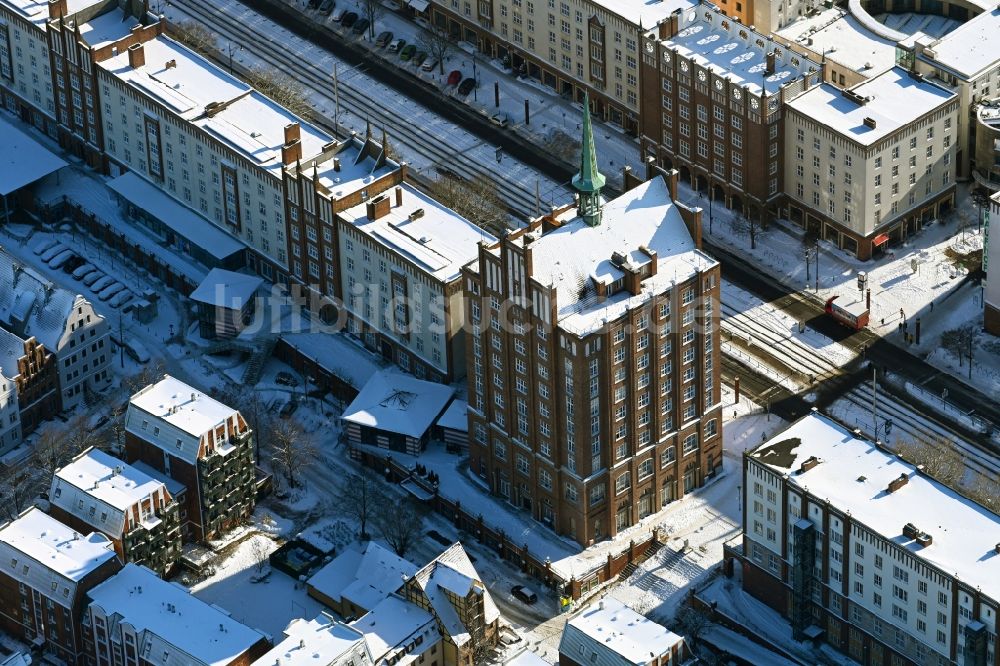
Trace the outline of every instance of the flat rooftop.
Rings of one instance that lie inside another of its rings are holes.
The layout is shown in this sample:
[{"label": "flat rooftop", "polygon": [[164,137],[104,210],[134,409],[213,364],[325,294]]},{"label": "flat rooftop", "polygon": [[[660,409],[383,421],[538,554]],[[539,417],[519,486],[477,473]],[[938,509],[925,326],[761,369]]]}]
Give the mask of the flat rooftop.
[{"label": "flat rooftop", "polygon": [[659,21],[667,18],[674,12],[678,10],[685,10],[699,5],[695,0],[595,0],[595,4],[602,6],[608,11],[619,16],[636,26],[641,25],[647,28],[655,25]]},{"label": "flat rooftop", "polygon": [[[556,289],[559,325],[568,330],[586,334],[618,318],[627,310],[635,307],[674,284],[684,281],[699,271],[709,270],[718,262],[697,249],[678,209],[672,201],[665,181],[658,177],[643,183],[605,204],[601,224],[592,228],[572,210],[562,226],[543,234],[535,241],[524,240],[532,250],[533,278],[544,285],[553,285]],[[643,280],[641,292],[633,297],[627,290],[618,291],[599,303],[594,289],[581,300],[581,287],[588,279],[612,282],[624,276],[624,272],[612,263],[612,253],[619,252],[629,258],[641,260],[639,246],[645,246],[657,254],[657,274]]]},{"label": "flat rooftop", "polygon": [[[951,101],[956,94],[927,81],[914,79],[902,68],[895,67],[852,88],[853,92],[869,101],[862,105],[843,95],[841,90],[824,82],[787,103],[789,107],[810,119],[863,145],[873,144],[928,113]],[[864,123],[867,117],[875,121],[875,127],[870,127]]]},{"label": "flat rooftop", "polygon": [[[359,651],[367,653],[367,647],[364,643],[364,634],[354,628],[337,621],[329,615],[323,614],[311,620],[298,618],[291,621],[284,631],[286,638],[273,646],[274,647],[252,663],[252,666],[315,666],[338,663],[338,658],[350,651],[360,642]],[[372,663],[370,656],[352,663]]]},{"label": "flat rooftop", "polygon": [[47,175],[67,166],[66,162],[5,118],[0,117],[0,196],[5,196],[35,182]]},{"label": "flat rooftop", "polygon": [[339,213],[340,217],[376,242],[408,259],[440,281],[449,282],[458,278],[462,266],[478,257],[478,244],[482,241],[493,244],[497,239],[491,234],[405,182],[400,186],[403,194],[401,206],[396,206],[394,191],[385,192],[392,206],[389,213],[375,220],[368,219],[365,202]]},{"label": "flat rooftop", "polygon": [[[270,171],[280,178],[281,148],[284,142],[284,127],[291,123],[300,123],[303,158],[317,154],[332,138],[222,70],[181,44],[161,35],[143,44],[145,64],[137,68],[131,68],[127,50],[100,63],[102,67],[141,93],[156,100],[183,119],[199,127],[260,168]],[[214,103],[226,106],[209,117],[205,112],[207,106]]]},{"label": "flat rooftop", "polygon": [[923,57],[941,65],[969,79],[976,77],[1000,63],[1000,46],[997,39],[1000,34],[1000,7],[995,6],[966,22],[933,44],[931,48],[933,57],[925,52]]},{"label": "flat rooftop", "polygon": [[363,189],[365,185],[392,172],[399,168],[399,164],[390,160],[381,163],[363,150],[364,146],[364,139],[352,138],[344,142],[331,159],[302,161],[303,172],[310,173],[315,166],[317,183],[328,189],[335,199]]},{"label": "flat rooftop", "polygon": [[[88,597],[108,614],[117,613],[139,633],[145,631],[157,638],[146,635],[144,641],[155,641],[154,659],[166,662],[171,658],[173,663],[203,663],[215,666],[228,665],[264,638],[262,634],[234,620],[227,614],[193,596],[177,584],[165,581],[145,567],[130,562],[117,574],[89,591]],[[185,655],[190,658],[182,662]]]},{"label": "flat rooftop", "polygon": [[777,32],[778,36],[818,53],[825,54],[826,59],[869,77],[890,69],[895,65],[895,42],[880,36],[869,30],[849,13],[838,7],[833,7],[813,15],[799,18]]},{"label": "flat rooftop", "polygon": [[96,532],[86,536],[82,535],[36,508],[32,508],[0,530],[0,555],[4,556],[1,567],[11,576],[20,581],[41,580],[40,575],[33,564],[24,560],[23,556],[27,556],[43,567],[70,581],[78,582],[98,567],[116,556],[111,542],[102,534]]},{"label": "flat rooftop", "polygon": [[[789,474],[789,482],[842,511],[850,511],[853,521],[860,523],[948,575],[956,574],[967,586],[978,587],[993,600],[1000,600],[1000,556],[994,551],[1000,536],[1000,517],[943,485],[916,471],[914,466],[877,447],[869,440],[855,438],[850,430],[825,416],[814,414],[800,419],[749,454],[781,474]],[[934,541],[924,548],[902,534],[902,527],[909,522],[931,535]],[[893,493],[886,492],[889,482],[902,475],[908,479],[907,483]],[[803,461],[814,456],[821,462],[805,473],[797,471]]]},{"label": "flat rooftop", "polygon": [[141,24],[137,19],[118,8],[114,9],[79,25],[80,32],[87,44],[97,48],[127,36],[132,28]]},{"label": "flat rooftop", "polygon": [[131,398],[132,405],[170,424],[186,433],[195,437],[199,437],[232,416],[236,410],[223,404],[177,379],[167,374],[162,380],[145,388]]},{"label": "flat rooftop", "polygon": [[703,67],[711,67],[715,75],[724,77],[734,84],[746,87],[751,94],[759,95],[766,84],[769,95],[775,93],[780,86],[795,80],[813,69],[818,72],[820,64],[801,55],[781,49],[781,54],[776,59],[774,73],[765,76],[767,53],[774,45],[770,39],[733,20],[703,4],[697,11],[687,12],[681,15],[678,33],[663,42],[666,47],[676,49],[678,54],[689,59]]},{"label": "flat rooftop", "polygon": [[56,472],[53,489],[59,488],[63,484],[67,484],[96,499],[114,508],[124,511],[161,488],[164,484],[132,466],[98,449],[92,449],[71,462]]}]

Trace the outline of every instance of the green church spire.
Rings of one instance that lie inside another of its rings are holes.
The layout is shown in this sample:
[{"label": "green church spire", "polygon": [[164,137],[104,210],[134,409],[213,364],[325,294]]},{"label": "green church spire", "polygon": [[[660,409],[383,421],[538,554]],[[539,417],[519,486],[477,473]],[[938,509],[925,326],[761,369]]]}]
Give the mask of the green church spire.
[{"label": "green church spire", "polygon": [[588,225],[593,226],[599,225],[601,220],[601,209],[600,192],[605,183],[605,178],[598,170],[596,151],[594,143],[589,106],[589,96],[585,92],[584,99],[582,134],[581,165],[579,173],[573,177],[572,184],[579,194],[579,213]]}]

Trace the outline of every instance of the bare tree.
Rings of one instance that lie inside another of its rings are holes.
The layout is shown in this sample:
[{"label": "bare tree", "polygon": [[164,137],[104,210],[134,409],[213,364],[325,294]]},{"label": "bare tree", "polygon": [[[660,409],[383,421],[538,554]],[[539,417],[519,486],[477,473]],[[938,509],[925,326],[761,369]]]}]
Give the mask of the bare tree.
[{"label": "bare tree", "polygon": [[271,460],[274,468],[282,473],[291,488],[299,487],[299,476],[302,471],[312,465],[316,460],[318,451],[311,436],[304,432],[298,423],[288,420],[277,420],[272,423],[270,430],[270,443]]},{"label": "bare tree", "polygon": [[397,498],[386,495],[372,515],[371,520],[381,536],[390,546],[398,556],[403,557],[422,533],[426,507],[407,497],[397,502]]},{"label": "bare tree", "polygon": [[266,543],[266,537],[256,535],[251,538],[250,549],[254,567],[258,574],[262,574],[266,568],[269,562],[269,554]]},{"label": "bare tree", "polygon": [[311,116],[312,110],[304,90],[297,81],[276,70],[262,67],[253,67],[247,74],[246,78],[247,82],[261,93],[289,110],[294,114],[308,120]]},{"label": "bare tree", "polygon": [[42,488],[44,481],[30,460],[20,464],[8,467],[0,466],[0,516],[5,520],[13,520],[30,505]]},{"label": "bare tree", "polygon": [[160,380],[165,373],[165,366],[162,360],[158,360],[152,363],[144,365],[139,372],[123,379],[122,385],[126,392],[126,398],[129,398],[143,388],[152,384]]},{"label": "bare tree", "polygon": [[753,214],[742,214],[735,212],[730,219],[730,225],[733,233],[739,236],[748,236],[750,243],[751,249],[756,249],[756,244],[760,229],[758,220],[756,220]]},{"label": "bare tree", "polygon": [[453,42],[447,32],[443,29],[437,26],[432,26],[422,32],[417,38],[416,43],[419,49],[427,52],[431,58],[437,62],[440,74],[444,75],[444,62],[454,46]]},{"label": "bare tree", "polygon": [[69,457],[71,458],[76,456],[85,450],[98,445],[99,438],[96,432],[90,427],[89,423],[90,419],[87,415],[81,414],[72,418],[67,424],[64,429],[64,437]]},{"label": "bare tree", "polygon": [[70,446],[65,434],[50,424],[40,427],[35,441],[31,464],[42,479],[51,480],[54,473],[68,463],[73,456]]},{"label": "bare tree", "polygon": [[121,455],[124,448],[125,418],[127,407],[127,403],[117,403],[111,409],[109,413],[109,428],[114,438],[116,454]]},{"label": "bare tree", "polygon": [[449,175],[444,175],[430,186],[430,194],[436,199],[477,225],[498,234],[509,228],[507,206],[500,197],[494,182],[480,175],[469,182]]},{"label": "bare tree", "polygon": [[952,443],[945,439],[932,442],[921,440],[911,441],[901,440],[896,443],[896,451],[902,458],[915,465],[922,465],[929,474],[942,483],[954,488],[959,486],[966,472],[966,465],[964,456]]},{"label": "bare tree", "polygon": [[1000,480],[993,476],[988,476],[981,473],[976,473],[973,481],[966,490],[966,495],[995,513],[1000,513]]},{"label": "bare tree", "polygon": [[676,624],[678,633],[686,638],[690,644],[692,648],[696,647],[700,636],[703,632],[711,623],[709,616],[703,612],[690,606],[684,606],[678,613],[676,617]]},{"label": "bare tree", "polygon": [[337,498],[339,506],[349,516],[357,521],[360,526],[360,538],[367,541],[370,537],[367,531],[368,523],[384,503],[388,502],[383,493],[378,479],[374,473],[363,467],[360,472],[348,476],[344,484],[337,490]]},{"label": "bare tree", "polygon": [[369,22],[368,30],[369,38],[373,40],[375,36],[376,21],[384,17],[385,9],[379,0],[362,0],[361,10],[363,15]]},{"label": "bare tree", "polygon": [[171,36],[199,53],[211,55],[217,50],[217,43],[214,34],[205,26],[192,20],[183,20],[176,23],[172,22],[168,23],[168,31]]},{"label": "bare tree", "polygon": [[977,326],[973,324],[967,324],[960,327],[946,331],[942,333],[940,343],[943,348],[958,357],[961,368],[963,364],[963,358],[968,361],[968,378],[972,379],[972,372],[974,355],[979,343],[979,332]]}]

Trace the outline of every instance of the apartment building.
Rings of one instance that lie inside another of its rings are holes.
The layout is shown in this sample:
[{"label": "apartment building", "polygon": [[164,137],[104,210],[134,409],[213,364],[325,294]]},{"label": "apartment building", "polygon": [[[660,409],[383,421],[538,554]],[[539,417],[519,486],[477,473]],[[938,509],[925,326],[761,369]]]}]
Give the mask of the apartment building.
[{"label": "apartment building", "polygon": [[23,436],[34,431],[40,423],[60,411],[60,405],[55,357],[32,337],[26,340],[4,329],[0,329],[0,378],[4,400],[2,410],[3,426],[0,452],[9,451],[21,443]]},{"label": "apartment building", "polygon": [[468,347],[470,467],[488,483],[491,492],[524,509],[559,533],[585,544],[612,536],[703,484],[721,465],[720,383],[717,368],[719,263],[699,250],[701,211],[676,202],[676,172],[635,184],[618,198],[604,203],[600,194],[605,178],[597,170],[589,116],[584,112],[582,168],[572,183],[579,194],[578,205],[559,208],[493,244],[479,244],[479,260],[463,269],[469,337]]},{"label": "apartment building", "polygon": [[144,565],[164,576],[181,555],[181,538],[179,506],[164,483],[98,449],[91,448],[83,452],[72,461],[54,474],[49,491],[50,515],[79,531],[97,530],[109,538],[120,560]]},{"label": "apartment building", "polygon": [[180,508],[179,516],[185,535],[197,541],[212,539],[248,519],[254,508],[256,497],[253,433],[240,413],[166,374],[159,382],[149,385],[131,397],[125,418],[125,459],[130,463],[141,463],[183,484],[186,501]]},{"label": "apartment building", "polygon": [[975,124],[974,131],[974,145],[975,149],[972,175],[977,185],[982,187],[988,192],[994,192],[1000,190],[1000,92],[993,99],[974,106],[973,115]]},{"label": "apartment building", "polygon": [[641,146],[644,155],[651,156],[665,169],[678,168],[681,180],[711,199],[762,224],[779,216],[784,177],[782,168],[784,147],[782,101],[819,83],[821,65],[807,56],[785,50],[763,34],[730,19],[710,5],[701,5],[695,10],[675,14],[644,35],[642,70],[642,119]]},{"label": "apartment building", "polygon": [[[967,21],[956,29],[937,39],[921,33],[909,36],[899,44],[897,60],[900,66],[916,72],[945,86],[957,94],[959,107],[964,110],[956,119],[956,176],[963,181],[974,176],[975,144],[975,117],[965,112],[977,103],[994,98],[1000,93],[1000,51],[996,47],[996,36],[1000,31],[1000,8],[994,3],[983,0],[958,0],[947,4],[947,17]],[[924,2],[927,13],[944,14],[942,6]]]},{"label": "apartment building", "polygon": [[33,507],[0,528],[0,628],[20,641],[37,645],[54,658],[70,665],[83,664],[85,651],[81,629],[87,592],[122,568],[111,543],[103,534],[96,532],[84,535]]},{"label": "apartment building", "polygon": [[[112,378],[108,368],[111,362],[109,328],[105,318],[96,312],[87,298],[57,286],[35,270],[22,264],[16,257],[0,250],[0,326],[26,340],[32,338],[55,358],[57,387],[59,394],[55,411],[73,409],[81,404],[87,394],[103,391],[111,384]],[[37,421],[23,419],[22,430],[26,433],[34,429]],[[50,410],[44,417],[54,415]]]},{"label": "apartment building", "polygon": [[1000,270],[994,269],[992,280],[988,271],[989,266],[1000,266],[1000,242],[994,240],[991,244],[988,239],[991,235],[995,239],[1000,238],[1000,192],[992,194],[986,213],[986,219],[984,236],[985,240],[982,268],[986,276],[985,286],[983,292],[984,316],[984,326],[986,330],[994,335],[1000,336]]},{"label": "apartment building", "polygon": [[923,469],[903,461],[888,450],[816,412],[800,420],[743,456],[743,544],[726,548],[727,568],[738,562],[742,568],[742,588],[789,619],[794,637],[823,640],[864,664],[926,664],[982,666],[998,663],[997,615],[1000,610],[1000,517],[928,477]]},{"label": "apartment building", "polygon": [[89,600],[83,620],[83,633],[94,665],[135,664],[142,666],[181,664],[188,666],[248,666],[270,649],[270,641],[265,635],[233,619],[230,614],[215,606],[202,601],[177,584],[163,580],[148,568],[129,562],[114,576],[89,591],[87,595]]},{"label": "apartment building", "polygon": [[955,206],[955,159],[958,149],[959,97],[954,93],[918,75],[896,67],[845,91],[824,83],[786,103],[784,128],[787,157],[784,164],[789,219],[864,260],[893,242],[900,242]]},{"label": "apartment building", "polygon": [[488,58],[496,58],[508,63],[511,68],[580,103],[585,93],[589,94],[592,112],[599,118],[620,126],[633,135],[639,132],[640,95],[638,66],[640,33],[679,10],[690,10],[698,5],[692,0],[668,0],[652,3],[635,0],[441,0],[433,0],[430,11],[431,22],[455,39],[472,43]]},{"label": "apartment building", "polygon": [[300,618],[292,620],[284,630],[285,638],[276,643],[273,648],[253,662],[252,666],[274,666],[278,664],[285,666],[372,666],[374,662],[363,633],[356,629],[337,620],[334,616],[324,612],[311,620]]}]

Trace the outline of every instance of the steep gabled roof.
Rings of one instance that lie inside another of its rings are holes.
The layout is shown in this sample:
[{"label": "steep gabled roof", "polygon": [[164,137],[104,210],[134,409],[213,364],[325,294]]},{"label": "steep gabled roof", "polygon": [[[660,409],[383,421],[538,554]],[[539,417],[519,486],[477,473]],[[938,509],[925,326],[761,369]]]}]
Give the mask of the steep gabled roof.
[{"label": "steep gabled roof", "polygon": [[400,589],[406,579],[413,576],[417,570],[416,566],[375,542],[370,540],[363,548],[356,544],[346,549],[309,579],[308,584],[323,595],[334,600],[347,599],[365,610],[370,610],[385,598]]}]

